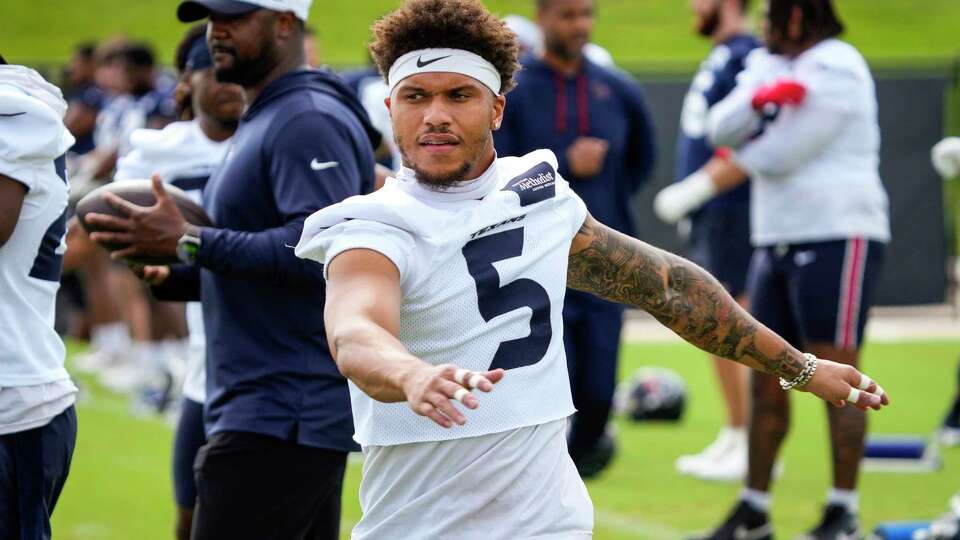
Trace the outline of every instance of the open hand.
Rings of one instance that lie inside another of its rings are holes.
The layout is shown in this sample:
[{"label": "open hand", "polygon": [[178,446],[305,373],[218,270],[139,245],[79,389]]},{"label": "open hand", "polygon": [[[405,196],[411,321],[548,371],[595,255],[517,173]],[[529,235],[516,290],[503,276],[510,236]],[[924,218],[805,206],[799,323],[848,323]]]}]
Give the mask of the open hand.
[{"label": "open hand", "polygon": [[817,371],[807,385],[797,390],[810,392],[838,407],[843,407],[849,403],[862,410],[870,409],[879,410],[890,403],[890,399],[881,387],[869,377],[861,373],[852,366],[823,359],[818,359]]},{"label": "open hand", "polygon": [[480,373],[467,370],[449,364],[435,366],[425,365],[407,376],[403,383],[403,391],[412,410],[418,414],[429,418],[442,427],[449,428],[455,424],[464,425],[467,418],[453,405],[452,400],[460,401],[466,408],[473,409],[479,408],[479,403],[471,391],[475,388],[483,392],[491,392],[495,383],[499,382],[505,375],[503,368]]},{"label": "open hand", "polygon": [[186,232],[187,223],[173,198],[167,194],[159,175],[154,174],[152,178],[152,188],[156,201],[154,205],[145,207],[134,204],[108,192],[103,195],[104,199],[126,217],[117,217],[105,214],[91,213],[86,216],[86,222],[111,230],[92,233],[89,237],[96,242],[103,244],[127,244],[127,247],[116,250],[111,255],[113,260],[141,256],[175,257],[178,239]]}]

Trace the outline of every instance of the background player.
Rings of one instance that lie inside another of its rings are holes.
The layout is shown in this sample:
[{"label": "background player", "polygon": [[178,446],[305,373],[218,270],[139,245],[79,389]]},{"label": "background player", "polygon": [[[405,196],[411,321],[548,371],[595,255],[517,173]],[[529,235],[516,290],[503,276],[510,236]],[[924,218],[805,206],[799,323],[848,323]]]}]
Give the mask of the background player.
[{"label": "background player", "polygon": [[[593,0],[537,0],[537,20],[543,32],[542,56],[526,55],[500,129],[495,136],[497,154],[517,157],[541,148],[551,149],[559,159],[559,173],[570,181],[572,189],[583,199],[592,215],[617,230],[632,235],[635,228],[629,201],[653,168],[655,156],[652,122],[638,84],[618,70],[599,66],[583,55],[595,21]],[[609,463],[614,451],[614,440],[605,432],[613,400],[623,312],[624,307],[571,289],[564,304],[565,346],[576,411],[568,437],[571,455],[584,478],[596,475]]]},{"label": "background player", "polygon": [[61,275],[68,196],[65,154],[75,141],[62,121],[68,107],[59,89],[45,81],[36,71],[22,66],[8,65],[0,56],[0,330],[3,336],[0,340],[0,539],[43,540],[51,538],[50,519],[68,474],[76,440],[77,420],[74,405],[78,391],[64,367],[66,348],[54,329],[55,301]]},{"label": "background player", "polygon": [[[724,98],[736,85],[736,77],[743,69],[746,55],[761,44],[747,31],[746,12],[749,6],[749,0],[692,0],[691,7],[696,18],[696,29],[699,35],[710,39],[714,47],[696,75],[684,100],[677,149],[676,172],[678,183],[663,190],[656,200],[655,209],[660,217],[669,223],[674,223],[692,209],[690,237],[691,258],[718,279],[741,306],[747,308],[746,287],[747,272],[753,249],[750,244],[749,185],[742,183],[732,190],[712,198],[718,192],[708,171],[701,170],[713,157],[714,149],[706,139],[706,124],[709,108]],[[675,464],[679,472],[715,480],[741,480],[747,469],[747,443],[748,369],[713,356],[713,361],[727,413],[727,422],[714,442],[698,455],[680,457]],[[706,203],[697,210],[694,205]]]},{"label": "background player", "polygon": [[[869,68],[857,50],[837,38],[844,30],[830,0],[769,0],[764,36],[769,53],[760,49],[751,55],[732,94],[710,110],[708,124],[712,143],[734,147],[731,162],[752,176],[752,241],[756,248],[748,284],[753,314],[768,327],[815,354],[856,366],[873,291],[880,270],[885,244],[889,240],[888,201],[878,173],[880,141],[875,87]],[[790,403],[774,378],[756,373],[752,382],[749,471],[741,500],[725,522],[709,536],[716,539],[737,538],[745,528],[753,538],[767,538],[773,533],[768,520],[773,466],[789,428]],[[829,490],[821,522],[808,533],[813,538],[849,538],[859,535],[857,481],[866,427],[866,416],[858,409],[828,407],[833,470],[833,488]]]},{"label": "background player", "polygon": [[[391,89],[388,105],[406,168],[378,192],[323,209],[309,218],[296,253],[324,263],[329,287],[325,314],[329,342],[340,369],[350,380],[357,436],[366,453],[360,499],[365,513],[352,538],[588,538],[592,533],[592,507],[565,447],[565,423],[573,408],[561,338],[562,307],[567,281],[577,289],[643,307],[676,332],[704,349],[795,380],[817,365],[806,389],[838,405],[848,400],[878,408],[887,399],[851,388],[851,384],[881,392],[851,367],[807,357],[755,321],[710,276],[692,264],[597,223],[557,171],[557,160],[550,151],[496,159],[491,132],[498,129],[517,65],[515,36],[478,2],[469,0],[412,0],[377,23],[372,52]],[[491,395],[472,394],[474,386]]]},{"label": "background player", "polygon": [[[119,161],[116,179],[148,178],[155,173],[165,182],[185,191],[201,203],[202,190],[213,171],[222,162],[244,107],[242,88],[237,85],[217,82],[206,40],[206,24],[191,27],[178,46],[175,56],[177,68],[181,75],[177,91],[178,106],[182,120],[168,125],[162,130],[137,130],[131,136],[131,151]],[[173,485],[177,510],[176,533],[179,540],[189,540],[197,492],[194,479],[193,466],[199,447],[206,442],[203,421],[203,406],[205,399],[205,342],[202,307],[199,302],[189,302],[186,308],[187,322],[189,329],[189,347],[185,369],[182,375],[183,383],[179,417],[174,440],[173,459]],[[169,267],[154,267],[150,269],[152,281],[162,282],[169,273]]]}]

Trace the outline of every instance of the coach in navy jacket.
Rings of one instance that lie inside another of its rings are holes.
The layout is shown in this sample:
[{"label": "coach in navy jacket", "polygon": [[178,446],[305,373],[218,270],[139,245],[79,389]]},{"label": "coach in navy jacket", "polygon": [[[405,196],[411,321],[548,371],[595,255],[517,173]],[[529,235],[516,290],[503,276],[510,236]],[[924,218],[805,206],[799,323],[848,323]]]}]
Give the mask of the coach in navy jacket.
[{"label": "coach in navy jacket", "polygon": [[[185,300],[201,296],[207,343],[207,397],[205,419],[209,441],[197,456],[198,501],[192,538],[338,538],[340,494],[347,452],[355,448],[348,388],[329,352],[323,318],[325,287],[321,265],[294,256],[305,218],[325,206],[374,189],[374,149],[380,138],[354,94],[331,73],[303,68],[302,36],[309,0],[282,0],[291,11],[277,11],[278,0],[263,3],[272,9],[260,9],[259,1],[199,0],[182,2],[177,11],[182,21],[209,17],[208,39],[218,79],[243,85],[248,104],[224,162],[206,184],[202,203],[216,226],[202,228],[178,222],[174,204],[158,192],[159,206],[134,211],[154,215],[127,225],[139,239],[127,252],[176,253],[193,264],[176,268],[153,289],[160,298]],[[143,276],[156,283],[160,278],[152,268]]]},{"label": "coach in navy jacket", "polygon": [[[624,233],[634,235],[634,222],[630,205],[631,198],[653,169],[655,154],[652,123],[640,87],[618,68],[598,66],[585,57],[582,49],[589,41],[593,20],[592,2],[538,2],[538,21],[544,33],[544,57],[525,56],[516,87],[508,96],[502,127],[494,135],[499,156],[521,155],[545,147],[556,153],[560,171],[596,219]],[[570,454],[584,478],[599,473],[613,454],[612,440],[603,436],[613,398],[623,307],[568,289],[564,311],[566,352],[577,413],[569,437]]]}]

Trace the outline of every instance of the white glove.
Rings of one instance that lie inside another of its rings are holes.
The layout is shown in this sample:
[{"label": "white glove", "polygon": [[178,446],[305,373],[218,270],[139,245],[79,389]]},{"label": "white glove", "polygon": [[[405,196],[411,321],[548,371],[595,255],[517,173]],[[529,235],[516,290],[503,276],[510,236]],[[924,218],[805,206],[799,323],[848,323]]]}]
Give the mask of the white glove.
[{"label": "white glove", "polygon": [[947,137],[935,145],[932,149],[931,153],[933,166],[946,181],[960,175],[960,137]]},{"label": "white glove", "polygon": [[653,207],[656,214],[664,223],[675,224],[688,214],[697,209],[716,195],[716,188],[709,174],[701,170],[694,173],[683,180],[661,190],[654,199]]}]

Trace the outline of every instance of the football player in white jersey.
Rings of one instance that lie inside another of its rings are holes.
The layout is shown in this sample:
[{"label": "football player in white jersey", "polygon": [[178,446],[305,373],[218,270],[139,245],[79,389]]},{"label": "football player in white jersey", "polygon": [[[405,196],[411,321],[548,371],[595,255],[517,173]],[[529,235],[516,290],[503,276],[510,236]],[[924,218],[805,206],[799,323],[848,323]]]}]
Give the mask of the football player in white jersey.
[{"label": "football player in white jersey", "polygon": [[51,538],[50,518],[68,473],[76,439],[77,423],[74,407],[77,390],[64,367],[65,346],[54,329],[55,299],[61,275],[68,196],[65,154],[75,141],[62,122],[67,106],[59,89],[45,81],[36,71],[22,66],[8,65],[0,60],[0,106],[0,538],[39,540]]},{"label": "football player in white jersey", "polygon": [[[868,65],[856,49],[838,38],[844,30],[831,0],[768,0],[765,29],[766,50],[757,48],[749,57],[733,92],[708,112],[708,134],[714,145],[731,147],[730,163],[749,174],[751,182],[751,240],[755,248],[747,281],[752,313],[762,323],[805,350],[857,368],[863,334],[890,234],[887,195],[879,177],[880,134],[876,90]],[[789,430],[790,404],[774,377],[759,375],[752,378],[748,476],[739,501],[724,523],[708,535],[711,540],[737,538],[739,529],[758,540],[772,536],[769,514],[772,474],[779,450]],[[809,530],[808,539],[859,538],[857,481],[866,428],[866,416],[861,410],[828,407],[833,477],[820,523]]]},{"label": "football player in white jersey", "polygon": [[750,317],[713,278],[692,263],[609,229],[589,216],[582,201],[557,174],[556,156],[542,149],[522,157],[496,157],[491,133],[498,128],[517,65],[515,36],[476,0],[410,0],[376,23],[371,51],[391,90],[387,102],[405,167],[379,191],[325,208],[308,218],[296,254],[324,263],[328,282],[325,315],[329,344],[341,371],[350,381],[356,436],[366,454],[360,496],[364,516],[353,531],[353,539],[576,539],[592,537],[593,507],[566,449],[565,423],[573,408],[562,342],[562,305],[566,286],[643,308],[687,340],[705,350],[784,378],[784,385],[807,391],[835,404],[877,409],[890,402],[876,384],[855,369],[802,353]]},{"label": "football player in white jersey", "polygon": [[[198,25],[189,29],[175,52],[177,67],[181,75],[177,90],[177,100],[183,121],[171,123],[161,130],[141,129],[131,133],[131,151],[119,160],[115,180],[148,178],[156,174],[165,182],[184,190],[199,204],[203,189],[212,173],[223,160],[244,108],[242,88],[238,85],[218,82],[215,77],[212,60],[206,41],[206,25]],[[187,304],[186,309],[189,343],[180,411],[174,442],[173,457],[173,481],[177,515],[175,529],[178,540],[189,540],[197,492],[192,468],[198,450],[206,441],[203,422],[203,405],[206,397],[205,384],[206,344],[201,303],[194,301]],[[138,274],[153,283],[161,283],[170,274],[170,268],[165,266],[133,268]]]}]

